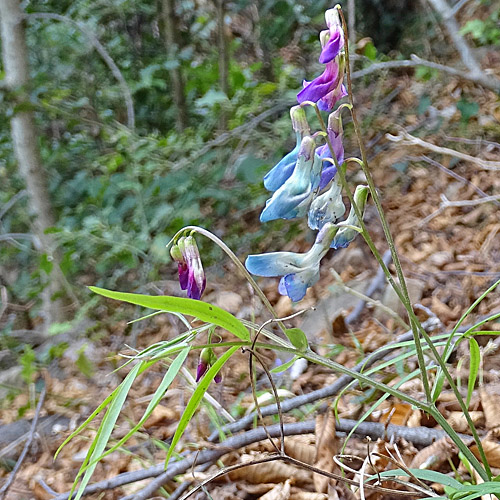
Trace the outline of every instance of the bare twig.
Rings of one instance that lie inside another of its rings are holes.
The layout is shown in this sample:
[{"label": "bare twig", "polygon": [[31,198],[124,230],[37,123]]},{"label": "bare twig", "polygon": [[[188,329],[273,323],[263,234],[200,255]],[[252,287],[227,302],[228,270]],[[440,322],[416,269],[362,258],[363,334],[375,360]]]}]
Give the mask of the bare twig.
[{"label": "bare twig", "polygon": [[27,189],[23,189],[17,193],[8,201],[4,204],[0,210],[0,221],[3,217],[12,206],[18,201],[27,195]]},{"label": "bare twig", "polygon": [[[484,191],[467,179],[461,176],[452,170],[446,167],[440,163],[435,160],[424,155],[417,157],[408,157],[408,159],[415,161],[423,161],[438,168],[446,174],[467,185],[471,187],[478,194],[483,198],[487,198],[488,196]],[[494,200],[493,202],[496,206],[500,206],[500,202]]]},{"label": "bare twig", "polygon": [[500,171],[500,162],[496,161],[489,161],[478,158],[472,156],[449,148],[437,146],[431,143],[411,135],[407,132],[403,130],[396,136],[390,134],[386,134],[386,138],[391,141],[404,145],[410,145],[419,146],[423,148],[443,155],[455,157],[465,161],[473,163],[485,170],[494,171]]},{"label": "bare twig", "polygon": [[30,449],[36,434],[36,430],[41,409],[43,405],[46,393],[46,389],[45,384],[41,391],[33,420],[31,426],[30,433],[21,454],[18,459],[7,481],[0,490],[0,500],[4,500],[6,496],[9,489],[13,483],[18,472],[28,453]]},{"label": "bare twig", "polygon": [[130,129],[134,131],[135,125],[135,115],[132,94],[124,77],[117,65],[104,47],[94,33],[82,24],[75,21],[69,17],[53,13],[31,13],[25,15],[29,19],[47,19],[56,20],[73,26],[83,33],[101,57],[110,70],[120,86],[125,101],[127,112],[127,124]]},{"label": "bare twig", "polygon": [[448,66],[423,59],[413,53],[410,60],[389,61],[383,62],[373,63],[366,68],[356,71],[351,74],[352,79],[360,78],[368,75],[374,72],[400,68],[422,66],[428,67],[442,72],[447,73],[472,82],[495,92],[500,92],[500,82],[494,78],[484,74],[475,74]]},{"label": "bare twig", "polygon": [[422,226],[426,224],[431,220],[446,210],[447,208],[454,207],[475,206],[495,201],[500,200],[500,194],[496,195],[490,196],[476,200],[465,200],[451,201],[443,194],[440,195],[442,201],[438,210],[435,211],[426,217],[418,223],[418,226]]},{"label": "bare twig", "polygon": [[[165,471],[163,462],[147,469],[119,474],[113,478],[98,482],[88,486],[85,490],[85,495],[101,492],[146,479],[156,477],[159,482],[148,485],[148,491],[141,491],[142,496],[134,495],[122,498],[122,500],[138,500],[145,499],[165,483],[176,476],[185,472],[195,464],[205,464],[215,462],[226,453],[265,439],[266,434],[262,426],[229,438],[220,445],[214,448],[192,453],[187,457],[177,462],[172,462]],[[427,446],[437,440],[446,436],[445,431],[424,427],[409,428],[404,426],[388,425],[372,422],[359,422],[355,420],[340,419],[336,425],[336,431],[346,433],[356,427],[355,434],[362,437],[369,436],[374,439],[381,437],[390,440],[399,437],[411,442],[417,446]],[[284,436],[313,433],[315,428],[315,419],[306,421],[284,424]],[[267,428],[269,433],[272,437],[278,437],[282,433],[278,423]],[[69,492],[57,495],[53,500],[68,500]],[[460,435],[465,440],[470,440],[470,436]]]}]

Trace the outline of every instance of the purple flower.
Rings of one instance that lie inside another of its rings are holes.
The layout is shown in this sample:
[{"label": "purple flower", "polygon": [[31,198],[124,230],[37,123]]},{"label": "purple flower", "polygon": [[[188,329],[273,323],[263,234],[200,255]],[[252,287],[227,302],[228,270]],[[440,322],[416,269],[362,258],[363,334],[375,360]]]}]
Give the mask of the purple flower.
[{"label": "purple flower", "polygon": [[[337,57],[344,45],[344,40],[342,26],[338,8],[334,8],[326,11],[325,16],[326,23],[329,29],[325,34],[321,33],[322,45],[322,51],[319,58],[320,63],[325,64],[331,61],[336,57]],[[325,43],[326,35],[330,35],[328,39]]]},{"label": "purple flower", "polygon": [[305,296],[307,289],[315,284],[319,278],[319,268],[321,259],[325,256],[329,249],[333,239],[338,229],[333,224],[329,223],[324,225],[317,235],[315,243],[308,252],[302,254],[290,252],[275,252],[248,256],[245,265],[248,271],[255,275],[271,277],[278,276],[282,276],[279,285],[279,292],[283,295],[288,295],[292,301],[299,301]]},{"label": "purple flower", "polygon": [[176,261],[178,265],[179,281],[182,290],[187,290],[187,297],[198,300],[200,299],[206,286],[206,279],[197,245],[195,239],[191,236],[180,238],[176,245],[173,245],[170,252],[172,259]]},{"label": "purple flower", "polygon": [[347,91],[342,82],[344,74],[345,60],[343,55],[339,55],[336,59],[327,63],[324,72],[311,82],[303,81],[304,89],[298,93],[297,98],[298,102],[311,101],[317,103],[319,109],[326,111],[332,111],[336,103],[341,99],[347,95]]},{"label": "purple flower", "polygon": [[[338,164],[342,164],[344,157],[343,134],[343,129],[341,117],[341,110],[339,109],[329,115],[327,133],[328,131],[328,138],[333,147],[335,156]],[[324,162],[319,187],[320,190],[324,189],[334,177],[337,171],[337,169],[335,165],[329,162]],[[326,144],[317,148],[316,153],[322,158],[333,158],[328,144]]]},{"label": "purple flower", "polygon": [[325,17],[329,30],[321,32],[320,37],[322,47],[322,51],[319,60],[321,63],[326,65],[324,72],[311,82],[303,81],[303,90],[298,93],[297,98],[298,102],[311,101],[318,104],[319,109],[326,111],[331,111],[338,100],[348,95],[346,89],[342,82],[344,76],[345,58],[341,51],[344,45],[344,37],[342,26],[337,8],[326,10]]},{"label": "purple flower", "polygon": [[[210,348],[203,348],[200,354],[199,361],[197,368],[196,382],[199,382],[211,366],[216,362],[217,358],[212,349]],[[222,376],[220,372],[215,375],[214,380],[216,383],[220,383],[222,380]]]}]

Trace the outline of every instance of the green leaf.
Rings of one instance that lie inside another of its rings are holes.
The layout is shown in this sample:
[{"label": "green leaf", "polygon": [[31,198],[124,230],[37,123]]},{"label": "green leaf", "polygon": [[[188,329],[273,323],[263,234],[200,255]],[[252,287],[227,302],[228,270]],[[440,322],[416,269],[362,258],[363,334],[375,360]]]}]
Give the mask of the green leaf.
[{"label": "green leaf", "polygon": [[117,443],[94,461],[89,464],[89,467],[96,463],[120,447],[142,426],[152,413],[163,397],[178,373],[190,351],[190,346],[188,346],[182,350],[171,364],[164,377],[154,394],[140,421]]},{"label": "green leaf", "polygon": [[179,422],[171,443],[165,462],[165,470],[178,442],[182,436],[186,428],[199,405],[204,395],[213,379],[217,374],[225,363],[239,348],[239,346],[234,346],[229,349],[221,356],[217,360],[209,369],[199,383],[188,403]]},{"label": "green leaf", "polygon": [[180,313],[198,318],[203,321],[212,323],[225,329],[233,334],[242,340],[250,340],[250,335],[248,330],[241,321],[226,311],[216,306],[198,300],[167,296],[152,296],[137,294],[112,291],[92,286],[88,288],[94,292],[103,296],[114,299],[153,309],[176,313]]},{"label": "green leaf", "polygon": [[288,361],[270,370],[271,373],[281,373],[291,367],[299,358],[298,356],[294,356]]},{"label": "green leaf", "polygon": [[[436,471],[421,469],[408,469],[413,475],[419,479],[437,483],[457,489],[461,488],[463,485],[454,478]],[[401,469],[396,469],[394,470],[384,471],[379,473],[380,476],[385,477],[409,476],[407,472]],[[373,479],[378,479],[377,475],[369,477],[366,481]]]},{"label": "green leaf", "polygon": [[[131,386],[145,362],[141,362],[134,367],[119,386],[98,430],[97,434],[75,480],[70,496],[71,498],[78,479],[85,470],[84,476],[78,488],[75,500],[79,500],[82,496],[85,488],[90,480],[97,464],[96,460],[103,452],[108,442]],[[87,466],[90,461],[91,465]]]},{"label": "green leaf", "polygon": [[470,358],[470,364],[468,384],[468,389],[466,401],[466,407],[469,406],[472,395],[475,385],[476,380],[479,370],[481,357],[478,343],[472,336],[469,340]]},{"label": "green leaf", "polygon": [[297,328],[292,328],[284,330],[286,335],[294,347],[301,352],[305,352],[308,347],[308,341],[305,333],[301,329]]}]

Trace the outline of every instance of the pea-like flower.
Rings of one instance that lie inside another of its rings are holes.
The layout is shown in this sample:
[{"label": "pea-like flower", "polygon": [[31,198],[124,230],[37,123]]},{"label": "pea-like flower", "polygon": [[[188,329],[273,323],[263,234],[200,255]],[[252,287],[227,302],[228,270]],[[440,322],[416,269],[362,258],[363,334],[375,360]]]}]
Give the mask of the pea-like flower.
[{"label": "pea-like flower", "polygon": [[341,188],[334,178],[330,187],[327,191],[315,198],[310,207],[308,217],[308,224],[311,229],[320,229],[327,223],[335,223],[345,214],[345,206],[342,199]]},{"label": "pea-like flower", "polygon": [[345,57],[341,52],[344,45],[344,37],[342,26],[337,8],[326,10],[325,17],[329,30],[321,32],[320,37],[322,46],[322,50],[319,61],[325,65],[325,69],[322,74],[310,82],[304,81],[302,90],[298,93],[297,98],[298,102],[311,101],[317,103],[319,109],[326,111],[332,111],[337,101],[346,96],[347,92],[343,82],[345,63]]},{"label": "pea-like flower", "polygon": [[[204,375],[210,367],[218,359],[211,348],[204,348],[200,353],[199,362],[198,362],[196,378],[196,382],[199,382]],[[214,378],[215,383],[220,383],[222,380],[222,375],[218,372]]]},{"label": "pea-like flower", "polygon": [[[333,151],[338,164],[342,164],[344,160],[343,129],[341,115],[341,107],[329,115],[327,131],[328,138],[333,147]],[[320,190],[324,189],[334,177],[337,172],[336,166],[330,162],[324,162],[319,187]],[[322,158],[329,158],[334,159],[328,144],[326,144],[317,148],[316,153]]]},{"label": "pea-like flower", "polygon": [[206,286],[206,279],[197,245],[193,236],[189,236],[180,238],[176,245],[173,245],[170,251],[172,259],[177,262],[178,266],[179,279],[180,285],[182,290],[187,290],[187,297],[198,300],[200,299]]},{"label": "pea-like flower", "polygon": [[260,217],[261,223],[280,218],[287,219],[304,216],[307,212],[315,191],[319,184],[322,165],[322,161],[315,153],[316,145],[313,137],[305,136],[302,140],[298,154],[297,163],[291,175],[266,203],[265,207]]},{"label": "pea-like flower", "polygon": [[[358,231],[349,226],[360,227],[360,222],[355,212],[353,207],[351,207],[348,217],[344,223],[347,227],[341,227],[335,236],[331,244],[331,248],[337,249],[347,247],[355,238],[358,235]],[[368,186],[362,185],[356,186],[356,189],[353,198],[361,213],[364,214],[366,204],[369,192]]]},{"label": "pea-like flower", "polygon": [[286,155],[264,176],[264,187],[270,191],[275,191],[279,189],[293,173],[297,161],[301,143],[304,136],[310,135],[310,130],[304,110],[299,106],[295,106],[290,109],[290,114],[292,122],[292,126],[296,134],[296,145],[294,149]]},{"label": "pea-like flower", "polygon": [[317,234],[315,242],[309,251],[303,254],[290,252],[277,252],[248,256],[245,265],[248,271],[256,275],[270,277],[282,276],[279,285],[279,292],[283,295],[288,295],[292,301],[299,301],[305,296],[307,289],[312,286],[319,280],[321,260],[328,251],[338,228],[327,222]]}]

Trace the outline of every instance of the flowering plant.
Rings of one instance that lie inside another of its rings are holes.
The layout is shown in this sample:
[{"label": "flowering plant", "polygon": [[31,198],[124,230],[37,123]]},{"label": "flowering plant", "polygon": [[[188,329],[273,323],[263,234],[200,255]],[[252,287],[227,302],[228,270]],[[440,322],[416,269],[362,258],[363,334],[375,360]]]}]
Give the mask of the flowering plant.
[{"label": "flowering plant", "polygon": [[[110,298],[153,309],[155,314],[169,312],[178,315],[187,330],[175,338],[156,343],[130,357],[127,363],[136,363],[119,386],[63,444],[86,428],[98,414],[108,408],[75,481],[74,489],[82,476],[75,498],[80,499],[98,462],[121,446],[139,429],[162,399],[191,351],[200,350],[193,392],[179,421],[166,456],[165,467],[212,381],[221,382],[223,366],[237,350],[243,349],[250,353],[249,368],[257,414],[261,416],[253,378],[253,358],[261,363],[269,378],[277,403],[279,396],[271,375],[255,348],[272,349],[293,355],[289,365],[299,358],[322,365],[379,391],[382,395],[375,406],[391,395],[427,413],[442,427],[460,450],[464,458],[485,484],[491,483],[492,474],[478,434],[469,414],[467,405],[445,363],[457,345],[487,320],[483,321],[461,336],[457,336],[458,328],[465,317],[500,281],[491,286],[460,320],[446,342],[441,355],[414,313],[393,239],[369,168],[353,103],[349,74],[349,54],[344,21],[340,8],[336,7],[325,14],[328,29],[320,33],[321,51],[319,62],[326,67],[321,75],[306,83],[296,97],[299,104],[291,108],[292,127],[296,135],[296,147],[264,176],[264,185],[272,194],[261,214],[261,222],[279,218],[288,219],[307,216],[308,227],[317,232],[313,246],[305,254],[280,251],[248,256],[245,265],[215,234],[194,225],[181,229],[172,240],[171,257],[177,264],[181,289],[186,291],[188,298],[146,295],[118,292],[91,287],[92,291]],[[394,342],[393,348],[405,347],[418,358],[418,368],[396,384],[389,385],[373,375],[377,368],[365,373],[363,363],[358,372],[316,353],[309,347],[304,332],[297,328],[286,328],[283,322],[294,317],[280,318],[250,273],[259,276],[280,277],[279,292],[298,302],[319,279],[321,262],[329,250],[345,248],[360,233],[405,307],[413,340],[410,345]],[[218,245],[233,261],[272,315],[272,319],[261,325],[239,319],[221,308],[200,300],[207,282],[193,233],[202,234]],[[140,421],[133,429],[105,452],[113,428],[133,382],[142,372],[158,362],[166,363],[168,368]],[[435,403],[445,380],[454,392],[472,433],[478,452],[473,453],[436,407]],[[369,193],[373,198],[399,280],[394,279],[365,226],[363,216]],[[346,109],[350,110],[354,130],[360,146],[361,159],[345,157],[341,112]],[[349,162],[361,166],[367,185],[357,185],[353,193],[347,182],[346,172]],[[418,376],[423,388],[424,400],[400,390],[401,383]],[[280,406],[278,402],[267,414],[280,414],[281,447],[272,459],[292,460],[285,453],[283,423]],[[313,134],[305,112],[306,107],[313,107],[321,130]],[[218,328],[230,333],[234,339],[212,344],[212,333]],[[479,368],[477,341],[470,337],[471,358]],[[408,472],[408,477],[426,479],[418,469],[410,471],[394,470],[396,477]],[[478,370],[470,377],[467,397],[469,402]],[[207,344],[194,344],[195,338],[208,331]],[[277,335],[265,327],[275,321],[283,334]],[[342,193],[347,197],[350,205],[348,217],[339,223],[346,210]],[[436,493],[421,486],[419,491],[432,497]],[[432,355],[431,365],[426,364],[424,349]],[[348,94],[350,103],[336,104]],[[194,324],[185,318],[190,315],[200,321]],[[321,110],[329,113],[326,126]],[[217,357],[213,350],[216,346],[223,352]],[[449,478],[441,474],[444,484],[449,484]],[[259,336],[266,337],[266,342],[257,342]],[[347,77],[347,89],[343,83],[345,70]],[[295,464],[311,468],[306,464],[294,460]],[[233,429],[228,424],[223,432]]]}]

